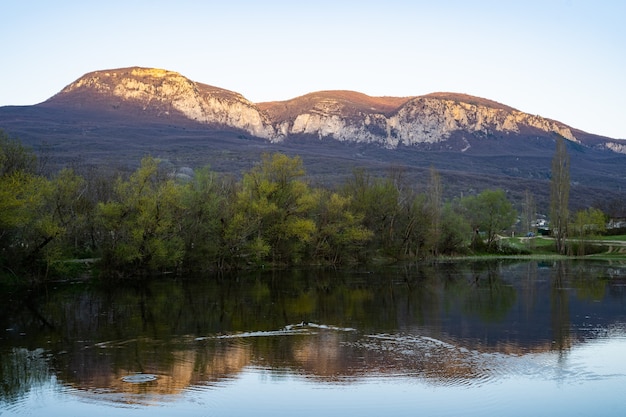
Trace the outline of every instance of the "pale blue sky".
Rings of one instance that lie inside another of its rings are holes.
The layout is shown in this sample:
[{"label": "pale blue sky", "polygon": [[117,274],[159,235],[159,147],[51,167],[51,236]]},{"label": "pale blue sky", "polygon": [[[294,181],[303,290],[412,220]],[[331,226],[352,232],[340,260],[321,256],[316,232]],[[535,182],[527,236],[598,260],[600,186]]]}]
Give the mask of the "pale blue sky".
[{"label": "pale blue sky", "polygon": [[529,113],[555,119],[579,129],[616,138],[626,138],[626,0],[436,1],[256,1],[234,0],[207,1],[175,0],[72,1],[0,0],[1,25],[0,106],[34,104],[45,100],[88,71],[132,66],[156,67],[176,71],[192,80],[236,91],[254,102],[290,99],[316,90],[341,89],[356,90],[369,95],[410,96],[442,91],[465,93],[495,100]]}]

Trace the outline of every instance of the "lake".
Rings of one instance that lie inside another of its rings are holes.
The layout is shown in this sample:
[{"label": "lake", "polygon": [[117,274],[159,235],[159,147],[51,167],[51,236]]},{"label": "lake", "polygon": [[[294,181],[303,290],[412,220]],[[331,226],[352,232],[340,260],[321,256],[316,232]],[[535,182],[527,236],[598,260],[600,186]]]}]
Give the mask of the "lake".
[{"label": "lake", "polygon": [[623,416],[626,412],[626,265],[601,262],[534,262],[494,261],[420,264],[359,271],[314,270],[266,271],[179,279],[169,278],[131,284],[59,283],[37,291],[4,293],[0,297],[0,416],[327,416],[353,414],[361,416],[555,416]]}]

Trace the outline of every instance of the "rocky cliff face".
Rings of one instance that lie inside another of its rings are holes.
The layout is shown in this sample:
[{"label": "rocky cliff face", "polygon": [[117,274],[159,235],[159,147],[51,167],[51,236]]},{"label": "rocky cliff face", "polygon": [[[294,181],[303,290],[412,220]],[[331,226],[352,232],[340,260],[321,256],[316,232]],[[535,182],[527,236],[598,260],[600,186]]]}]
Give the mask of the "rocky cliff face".
[{"label": "rocky cliff face", "polygon": [[127,104],[138,106],[145,112],[149,112],[161,117],[166,117],[178,113],[191,120],[207,124],[216,124],[246,131],[255,136],[270,139],[275,138],[275,133],[267,117],[257,109],[255,105],[247,100],[240,94],[219,88],[194,82],[175,72],[157,69],[141,68],[124,69],[92,72],[66,87],[56,96],[50,100],[48,104],[67,103],[78,104],[82,107],[93,106],[98,103],[109,101],[112,108]]},{"label": "rocky cliff face", "polygon": [[331,138],[337,140],[379,144],[389,148],[394,148],[400,145],[430,144],[444,142],[455,132],[482,133],[486,135],[494,132],[517,133],[524,128],[532,128],[548,134],[556,133],[572,141],[578,141],[569,127],[554,121],[524,113],[501,105],[468,103],[454,95],[437,95],[416,97],[409,99],[387,114],[371,110],[353,111],[349,117],[345,117],[343,111],[345,104],[338,100],[326,98],[297,114],[292,110],[283,113],[291,115],[274,121],[274,126],[282,137],[303,134],[314,135],[320,138]]},{"label": "rocky cliff face", "polygon": [[626,144],[620,143],[616,141],[612,141],[610,142],[606,142],[601,148],[603,147],[605,149],[610,150],[616,153],[626,154]]},{"label": "rocky cliff face", "polygon": [[[103,106],[112,109],[131,106],[143,112],[149,112],[159,117],[177,115],[196,122],[242,130],[254,136],[274,142],[287,140],[290,136],[303,135],[349,142],[377,144],[390,149],[405,145],[444,143],[455,132],[490,134],[497,133],[518,133],[524,129],[532,129],[549,135],[558,134],[571,141],[578,141],[568,126],[538,116],[530,115],[491,101],[464,95],[440,93],[417,97],[370,97],[359,93],[346,91],[331,91],[314,93],[287,101],[253,104],[238,93],[194,82],[175,72],[144,68],[129,68],[89,73],[67,87],[44,105]],[[462,151],[471,147],[468,141]]]}]

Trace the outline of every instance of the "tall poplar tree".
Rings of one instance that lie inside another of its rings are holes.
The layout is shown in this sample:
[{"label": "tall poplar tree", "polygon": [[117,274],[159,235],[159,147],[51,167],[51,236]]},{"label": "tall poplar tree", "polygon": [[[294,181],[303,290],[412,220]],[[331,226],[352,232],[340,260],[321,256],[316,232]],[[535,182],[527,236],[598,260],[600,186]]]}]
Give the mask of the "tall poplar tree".
[{"label": "tall poplar tree", "polygon": [[[524,199],[522,205],[521,230],[522,234],[528,236],[529,233],[536,234],[536,227],[533,225],[536,220],[536,206],[534,197],[530,190],[526,189],[524,195]],[[534,247],[534,240],[529,238],[528,243],[530,247]]]},{"label": "tall poplar tree", "polygon": [[568,207],[569,203],[570,179],[570,159],[567,150],[565,141],[563,137],[559,137],[556,142],[556,147],[551,169],[551,194],[550,217],[550,227],[556,243],[556,249],[559,254],[565,254],[566,249],[565,244],[567,236],[567,229],[569,213]]},{"label": "tall poplar tree", "polygon": [[430,214],[431,221],[429,237],[429,244],[431,252],[434,256],[438,255],[442,232],[441,222],[442,214],[442,188],[440,175],[435,168],[431,166],[430,171],[430,179],[427,197],[428,210]]}]

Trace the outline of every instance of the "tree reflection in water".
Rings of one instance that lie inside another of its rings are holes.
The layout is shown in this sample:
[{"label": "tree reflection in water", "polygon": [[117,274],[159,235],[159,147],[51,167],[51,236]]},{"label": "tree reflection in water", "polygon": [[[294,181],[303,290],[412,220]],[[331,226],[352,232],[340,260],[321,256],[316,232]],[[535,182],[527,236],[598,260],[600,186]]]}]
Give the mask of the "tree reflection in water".
[{"label": "tree reflection in water", "polygon": [[557,350],[566,355],[571,346],[591,337],[590,322],[596,329],[626,323],[625,296],[621,288],[625,275],[620,267],[562,262],[554,264],[485,262],[481,263],[443,263],[390,268],[365,273],[309,270],[246,273],[233,276],[214,276],[178,281],[166,279],[130,285],[63,284],[15,302],[1,317],[5,335],[0,341],[2,352],[2,401],[10,402],[53,377],[76,390],[104,395],[114,401],[145,402],[177,395],[191,387],[218,384],[236,377],[247,368],[260,368],[277,375],[283,372],[346,384],[373,375],[404,375],[437,384],[474,384],[503,372],[502,354],[518,357]]}]

